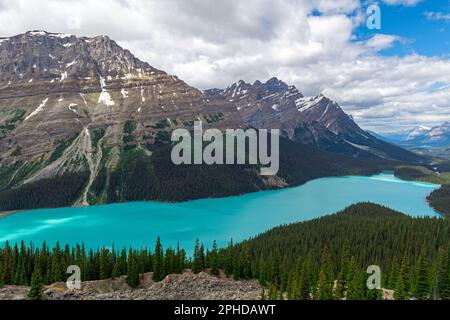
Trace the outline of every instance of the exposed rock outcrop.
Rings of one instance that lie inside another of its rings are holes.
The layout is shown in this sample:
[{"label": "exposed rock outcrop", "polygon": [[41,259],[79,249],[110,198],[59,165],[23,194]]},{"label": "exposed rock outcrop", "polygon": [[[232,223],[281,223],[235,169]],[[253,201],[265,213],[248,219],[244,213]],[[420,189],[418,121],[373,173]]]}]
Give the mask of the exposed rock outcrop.
[{"label": "exposed rock outcrop", "polygon": [[[153,282],[151,279],[152,273],[145,274],[138,289],[131,289],[126,283],[124,277],[112,280],[112,279],[88,282],[84,282],[81,290],[68,290],[65,283],[57,283],[47,287],[44,294],[46,299],[51,300],[256,300],[260,299],[261,292],[261,288],[257,281],[251,280],[236,281],[223,276],[219,277],[214,277],[204,272],[197,274],[193,274],[190,270],[180,275],[176,274],[167,276],[162,282]],[[0,289],[0,300],[22,300],[27,299],[28,288],[22,287],[8,286]]]}]

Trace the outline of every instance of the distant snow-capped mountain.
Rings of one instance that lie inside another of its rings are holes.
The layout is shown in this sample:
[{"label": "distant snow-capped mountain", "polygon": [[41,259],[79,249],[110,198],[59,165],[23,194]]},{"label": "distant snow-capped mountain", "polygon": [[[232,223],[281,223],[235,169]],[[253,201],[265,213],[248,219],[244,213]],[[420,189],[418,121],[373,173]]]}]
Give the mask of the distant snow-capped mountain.
[{"label": "distant snow-capped mountain", "polygon": [[432,128],[428,127],[420,125],[409,131],[409,132],[406,137],[406,139],[407,141],[412,140],[429,132],[431,129]]},{"label": "distant snow-capped mountain", "polygon": [[423,148],[435,148],[446,147],[450,146],[450,121],[438,126],[432,128],[420,125],[410,130],[401,131],[397,132],[377,134],[373,133],[375,135],[379,138],[389,142],[398,144],[402,146],[408,147]]},{"label": "distant snow-capped mountain", "polygon": [[407,144],[415,146],[428,147],[445,147],[450,146],[450,121],[443,124],[444,125],[437,126],[418,134],[411,139],[407,141]]}]

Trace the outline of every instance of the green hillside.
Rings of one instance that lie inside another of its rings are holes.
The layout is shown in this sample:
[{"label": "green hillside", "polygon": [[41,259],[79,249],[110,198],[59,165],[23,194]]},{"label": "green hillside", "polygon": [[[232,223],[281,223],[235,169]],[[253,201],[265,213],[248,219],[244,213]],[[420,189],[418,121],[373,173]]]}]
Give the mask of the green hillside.
[{"label": "green hillside", "polygon": [[[119,151],[106,148],[102,150],[102,157],[99,170],[89,190],[88,199],[90,205],[132,201],[154,200],[165,201],[182,201],[203,198],[232,196],[257,191],[302,184],[312,179],[328,176],[357,175],[369,175],[393,167],[389,161],[354,158],[320,151],[312,147],[292,142],[283,138],[280,141],[280,169],[278,175],[278,183],[269,183],[268,178],[259,175],[259,167],[255,165],[174,165],[170,159],[171,147],[168,135],[160,135],[157,142],[151,145],[143,144],[121,147]],[[13,184],[20,175],[21,179],[32,175],[42,164],[28,164],[24,163],[0,168],[0,176],[3,180],[0,184],[0,211],[67,206],[74,204],[80,197],[80,192],[90,179],[87,170],[17,186]],[[74,183],[60,183],[66,175],[74,179]],[[43,197],[43,187],[49,192]],[[88,166],[82,162],[79,166]]]},{"label": "green hillside", "polygon": [[133,287],[139,286],[140,274],[153,271],[153,279],[158,282],[170,273],[180,273],[188,267],[195,273],[206,271],[218,276],[221,268],[225,274],[236,279],[258,279],[265,289],[262,293],[265,299],[312,299],[323,300],[342,299],[361,300],[382,298],[381,290],[368,290],[366,284],[368,266],[378,265],[382,272],[382,287],[393,291],[394,299],[450,299],[450,265],[449,256],[450,234],[450,220],[438,218],[412,218],[384,207],[368,203],[362,203],[348,208],[339,213],[310,221],[277,227],[247,241],[220,249],[214,244],[208,249],[197,240],[193,257],[188,257],[183,249],[164,248],[158,239],[155,250],[101,249],[88,251],[81,245],[71,248],[58,245],[53,249],[45,245],[39,247],[8,244],[0,249],[0,285],[31,285],[33,274],[40,276],[39,283],[34,282],[34,287],[65,280],[65,268],[70,265],[80,265],[83,281],[105,279],[126,275],[127,282]]}]

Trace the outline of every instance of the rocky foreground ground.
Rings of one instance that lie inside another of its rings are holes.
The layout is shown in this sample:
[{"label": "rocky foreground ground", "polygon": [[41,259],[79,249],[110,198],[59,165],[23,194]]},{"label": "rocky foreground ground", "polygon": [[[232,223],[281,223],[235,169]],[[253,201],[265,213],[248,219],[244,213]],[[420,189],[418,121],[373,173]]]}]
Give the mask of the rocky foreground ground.
[{"label": "rocky foreground ground", "polygon": [[[139,288],[133,290],[126,283],[123,277],[112,280],[112,279],[88,282],[84,282],[81,290],[68,290],[65,283],[56,283],[45,288],[44,296],[48,300],[256,300],[260,299],[261,288],[257,281],[235,281],[222,276],[218,277],[214,277],[206,273],[193,274],[190,270],[181,275],[169,275],[162,281],[157,283],[152,280],[152,273],[145,274]],[[27,299],[29,288],[25,287],[11,286],[6,286],[0,289],[0,300],[22,300]]]}]

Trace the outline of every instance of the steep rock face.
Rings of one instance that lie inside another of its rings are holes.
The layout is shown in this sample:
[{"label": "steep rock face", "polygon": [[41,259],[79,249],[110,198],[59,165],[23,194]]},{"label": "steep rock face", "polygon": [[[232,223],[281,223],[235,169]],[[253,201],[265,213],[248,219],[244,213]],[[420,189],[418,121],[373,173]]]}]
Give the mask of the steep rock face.
[{"label": "steep rock face", "polygon": [[242,80],[230,86],[224,90],[209,90],[205,92],[209,95],[214,94],[219,94],[235,105],[243,119],[255,128],[265,128],[290,129],[302,121],[302,114],[298,113],[296,109],[295,101],[303,96],[295,87],[289,86],[276,78],[272,78],[264,84],[258,81],[253,84],[246,83]]},{"label": "steep rock face", "polygon": [[419,157],[412,153],[379,140],[359,127],[350,116],[345,113],[339,105],[321,94],[314,97],[304,97],[295,86],[290,86],[275,77],[264,83],[257,81],[253,84],[240,81],[223,90],[218,89],[208,90],[204,92],[209,96],[223,96],[230,102],[234,103],[243,119],[251,125],[257,128],[280,128],[285,136],[294,141],[315,146],[323,150],[349,155],[356,157],[383,158],[405,161],[422,161]]},{"label": "steep rock face", "polygon": [[0,157],[3,163],[13,163],[19,161],[34,162],[47,160],[63,142],[67,143],[63,160],[49,168],[41,168],[34,177],[45,177],[71,169],[79,170],[80,166],[91,167],[95,164],[96,142],[94,136],[102,140],[102,147],[116,147],[123,144],[124,138],[123,126],[128,121],[133,122],[132,134],[136,141],[154,142],[158,132],[181,126],[190,127],[195,119],[204,119],[205,126],[224,127],[241,127],[243,123],[233,105],[222,99],[209,99],[203,93],[180,80],[141,61],[106,36],[89,38],[35,31],[0,40],[0,125]]},{"label": "steep rock face", "polygon": [[[152,155],[155,150],[170,143],[170,132],[177,128],[192,128],[194,120],[203,120],[204,127],[227,128],[246,127],[235,107],[222,97],[211,98],[177,78],[153,67],[135,57],[112,40],[105,36],[91,38],[37,31],[33,31],[0,40],[0,192],[0,210],[70,204],[85,205],[97,203],[168,198],[177,192],[164,189],[162,185],[171,176],[167,156],[167,147],[153,160]],[[56,183],[49,180],[63,176],[67,179],[76,179],[77,183],[55,192],[50,187]],[[20,194],[26,194],[31,203],[22,206],[17,202]],[[40,200],[46,188],[53,198],[50,203]],[[155,162],[159,164],[158,173],[154,170]],[[236,193],[243,192],[241,188]],[[26,188],[15,192],[19,188]]]},{"label": "steep rock face", "polygon": [[303,114],[306,121],[317,122],[335,134],[345,137],[349,137],[356,134],[365,134],[365,131],[358,126],[349,115],[347,115],[337,103],[321,94],[315,97],[299,99],[296,103],[298,110]]}]

